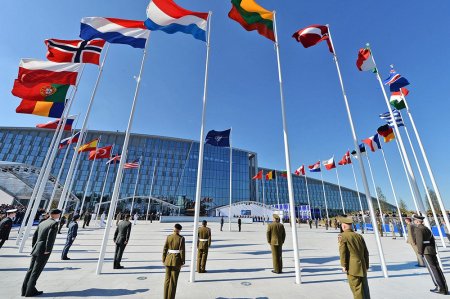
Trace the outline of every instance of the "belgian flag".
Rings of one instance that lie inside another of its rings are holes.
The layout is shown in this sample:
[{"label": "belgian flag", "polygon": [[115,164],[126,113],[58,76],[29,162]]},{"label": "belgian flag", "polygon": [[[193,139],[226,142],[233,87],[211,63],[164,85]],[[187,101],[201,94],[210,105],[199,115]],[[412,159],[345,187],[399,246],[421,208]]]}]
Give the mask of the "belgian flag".
[{"label": "belgian flag", "polygon": [[272,180],[276,178],[276,172],[275,170],[271,170],[273,171],[269,171],[266,175],[265,177],[266,179],[267,180]]}]

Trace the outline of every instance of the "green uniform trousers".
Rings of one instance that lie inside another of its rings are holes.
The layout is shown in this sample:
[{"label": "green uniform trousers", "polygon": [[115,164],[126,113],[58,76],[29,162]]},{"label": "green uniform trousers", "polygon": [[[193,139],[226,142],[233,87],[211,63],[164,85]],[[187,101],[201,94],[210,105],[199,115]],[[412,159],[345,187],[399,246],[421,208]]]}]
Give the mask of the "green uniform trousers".
[{"label": "green uniform trousers", "polygon": [[208,249],[198,249],[197,254],[197,272],[200,273],[204,272],[206,269],[206,265],[208,253]]},{"label": "green uniform trousers", "polygon": [[166,266],[166,271],[164,285],[164,299],[174,299],[176,294],[177,282],[178,278],[181,268],[180,266]]},{"label": "green uniform trousers", "polygon": [[418,254],[418,250],[416,245],[411,244],[412,247],[416,255],[417,261],[419,266],[424,267],[425,267],[424,261],[423,261],[422,257]]},{"label": "green uniform trousers", "polygon": [[370,299],[370,295],[367,277],[361,277],[349,275],[347,275],[348,281],[352,292],[354,297],[354,299]]},{"label": "green uniform trousers", "polygon": [[22,296],[30,296],[34,295],[37,291],[36,286],[37,281],[43,270],[51,254],[46,255],[32,256],[30,266],[26,274],[22,287]]},{"label": "green uniform trousers", "polygon": [[273,260],[273,267],[275,272],[277,273],[281,273],[282,271],[283,266],[282,259],[282,246],[275,245],[271,245],[272,256]]}]

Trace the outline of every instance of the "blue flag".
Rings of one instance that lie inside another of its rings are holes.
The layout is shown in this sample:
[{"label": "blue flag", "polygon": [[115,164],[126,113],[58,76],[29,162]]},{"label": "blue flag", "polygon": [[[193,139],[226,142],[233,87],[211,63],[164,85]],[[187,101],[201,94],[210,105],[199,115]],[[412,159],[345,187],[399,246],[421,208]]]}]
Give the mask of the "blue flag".
[{"label": "blue flag", "polygon": [[230,147],[230,137],[231,129],[227,129],[229,130],[221,131],[216,131],[212,130],[208,132],[205,140],[206,144],[208,144],[219,147]]},{"label": "blue flag", "polygon": [[410,84],[408,80],[400,75],[393,69],[391,69],[389,77],[386,79],[385,79],[383,83],[390,86],[390,91],[393,92],[397,92],[402,88]]}]

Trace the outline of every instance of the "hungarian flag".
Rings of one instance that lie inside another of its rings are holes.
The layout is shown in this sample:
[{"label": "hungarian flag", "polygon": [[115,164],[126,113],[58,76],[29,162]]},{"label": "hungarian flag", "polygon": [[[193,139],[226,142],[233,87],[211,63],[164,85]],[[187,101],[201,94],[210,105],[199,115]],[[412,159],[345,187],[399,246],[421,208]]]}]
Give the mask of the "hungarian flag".
[{"label": "hungarian flag", "polygon": [[65,103],[60,103],[48,102],[38,101],[22,100],[18,107],[16,109],[16,113],[28,114],[32,114],[46,117],[55,118],[61,118],[65,107]]},{"label": "hungarian flag", "polygon": [[[50,129],[56,130],[61,120],[59,119],[58,119],[54,121],[50,121],[44,124],[40,124],[36,125],[37,128],[41,128]],[[64,128],[64,131],[71,131],[74,120],[74,118],[70,118],[70,116],[66,121]]]},{"label": "hungarian flag", "polygon": [[343,157],[338,163],[340,165],[347,165],[352,163],[350,155],[350,153],[348,150],[345,155]]},{"label": "hungarian flag", "polygon": [[12,94],[17,97],[28,100],[37,101],[57,102],[61,103],[65,103],[67,93],[70,85],[64,84],[40,83],[36,84],[32,83],[22,83],[20,80],[16,79],[12,90]]},{"label": "hungarian flag", "polygon": [[362,48],[364,49],[360,49],[358,53],[358,57],[356,63],[358,70],[363,71],[371,71],[375,73],[377,72],[376,66],[371,52],[369,48]]},{"label": "hungarian flag", "polygon": [[282,171],[280,174],[281,177],[286,178],[288,177],[287,172],[288,171]]},{"label": "hungarian flag", "polygon": [[266,173],[265,178],[267,180],[272,180],[276,178],[276,172],[275,170],[271,170],[273,171],[268,171],[270,172]]},{"label": "hungarian flag", "polygon": [[57,63],[49,61],[41,61],[33,59],[22,59],[19,66],[18,79],[21,83],[30,84],[46,83],[51,82],[54,84],[62,84],[75,85],[77,80],[78,72],[82,64],[74,63]]},{"label": "hungarian flag", "polygon": [[300,166],[295,172],[295,174],[298,176],[302,175],[305,175],[305,170],[304,165]]},{"label": "hungarian flag", "polygon": [[401,88],[399,91],[395,91],[391,93],[390,102],[390,104],[398,110],[404,109],[406,108],[406,104],[404,100],[404,96],[405,97],[409,94],[409,90],[405,88]]},{"label": "hungarian flag", "polygon": [[79,141],[80,131],[75,134],[69,137],[62,140],[59,145],[59,149],[61,149],[70,144],[72,144]]},{"label": "hungarian flag", "polygon": [[329,170],[336,168],[335,162],[334,160],[334,156],[333,158],[326,160],[322,162],[326,169]]},{"label": "hungarian flag", "polygon": [[121,156],[119,153],[118,155],[114,155],[111,159],[106,162],[106,164],[116,164],[120,162]]},{"label": "hungarian flag", "polygon": [[89,152],[89,155],[88,160],[105,159],[110,159],[111,157],[111,155],[112,145],[104,147],[103,147]]},{"label": "hungarian flag", "polygon": [[83,145],[82,144],[78,150],[78,152],[86,152],[94,150],[96,150],[98,146],[98,141],[100,140],[97,138],[93,140]]},{"label": "hungarian flag", "polygon": [[104,46],[106,42],[103,40],[92,40],[88,41],[80,40],[68,40],[52,39],[48,39],[44,41],[48,48],[47,59],[54,62],[88,63],[99,65],[100,55]]},{"label": "hungarian flag", "polygon": [[298,31],[294,33],[292,37],[302,44],[306,48],[313,46],[325,40],[327,41],[328,47],[330,52],[334,54],[334,50],[332,46],[329,38],[328,27],[323,25],[312,25]]},{"label": "hungarian flag", "polygon": [[263,170],[261,170],[251,179],[255,180],[259,180],[263,178]]},{"label": "hungarian flag", "polygon": [[320,163],[320,161],[316,162],[315,164],[308,166],[310,172],[321,172]]},{"label": "hungarian flag", "polygon": [[378,134],[382,136],[384,138],[384,142],[387,143],[395,139],[395,135],[393,130],[388,124],[381,126],[377,129]]}]

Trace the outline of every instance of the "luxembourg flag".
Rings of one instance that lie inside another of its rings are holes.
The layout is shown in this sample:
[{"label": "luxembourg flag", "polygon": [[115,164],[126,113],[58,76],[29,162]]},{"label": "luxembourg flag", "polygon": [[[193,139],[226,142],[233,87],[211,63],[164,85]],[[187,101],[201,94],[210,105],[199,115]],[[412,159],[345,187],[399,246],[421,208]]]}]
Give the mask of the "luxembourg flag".
[{"label": "luxembourg flag", "polygon": [[378,134],[376,134],[373,136],[363,140],[363,143],[367,144],[371,150],[373,152],[374,152],[378,149],[382,149]]},{"label": "luxembourg flag", "polygon": [[312,172],[321,172],[320,163],[320,161],[316,162],[315,164],[308,166],[308,167],[311,173]]},{"label": "luxembourg flag", "polygon": [[150,31],[145,26],[143,21],[127,20],[114,18],[92,17],[84,17],[81,21],[80,37],[84,40],[101,39],[110,43],[125,44],[129,45],[135,48],[145,48],[146,41],[149,37]]},{"label": "luxembourg flag", "polygon": [[334,162],[334,157],[331,157],[333,158],[323,161],[323,164],[327,170],[330,170],[336,168],[335,161]]},{"label": "luxembourg flag", "polygon": [[193,35],[195,38],[206,42],[206,32],[208,16],[208,13],[196,12],[187,10],[179,6],[172,0],[152,0],[147,7],[147,16],[148,18],[145,22],[145,26],[152,31],[161,30],[167,33],[172,34],[177,32],[181,32]]}]

